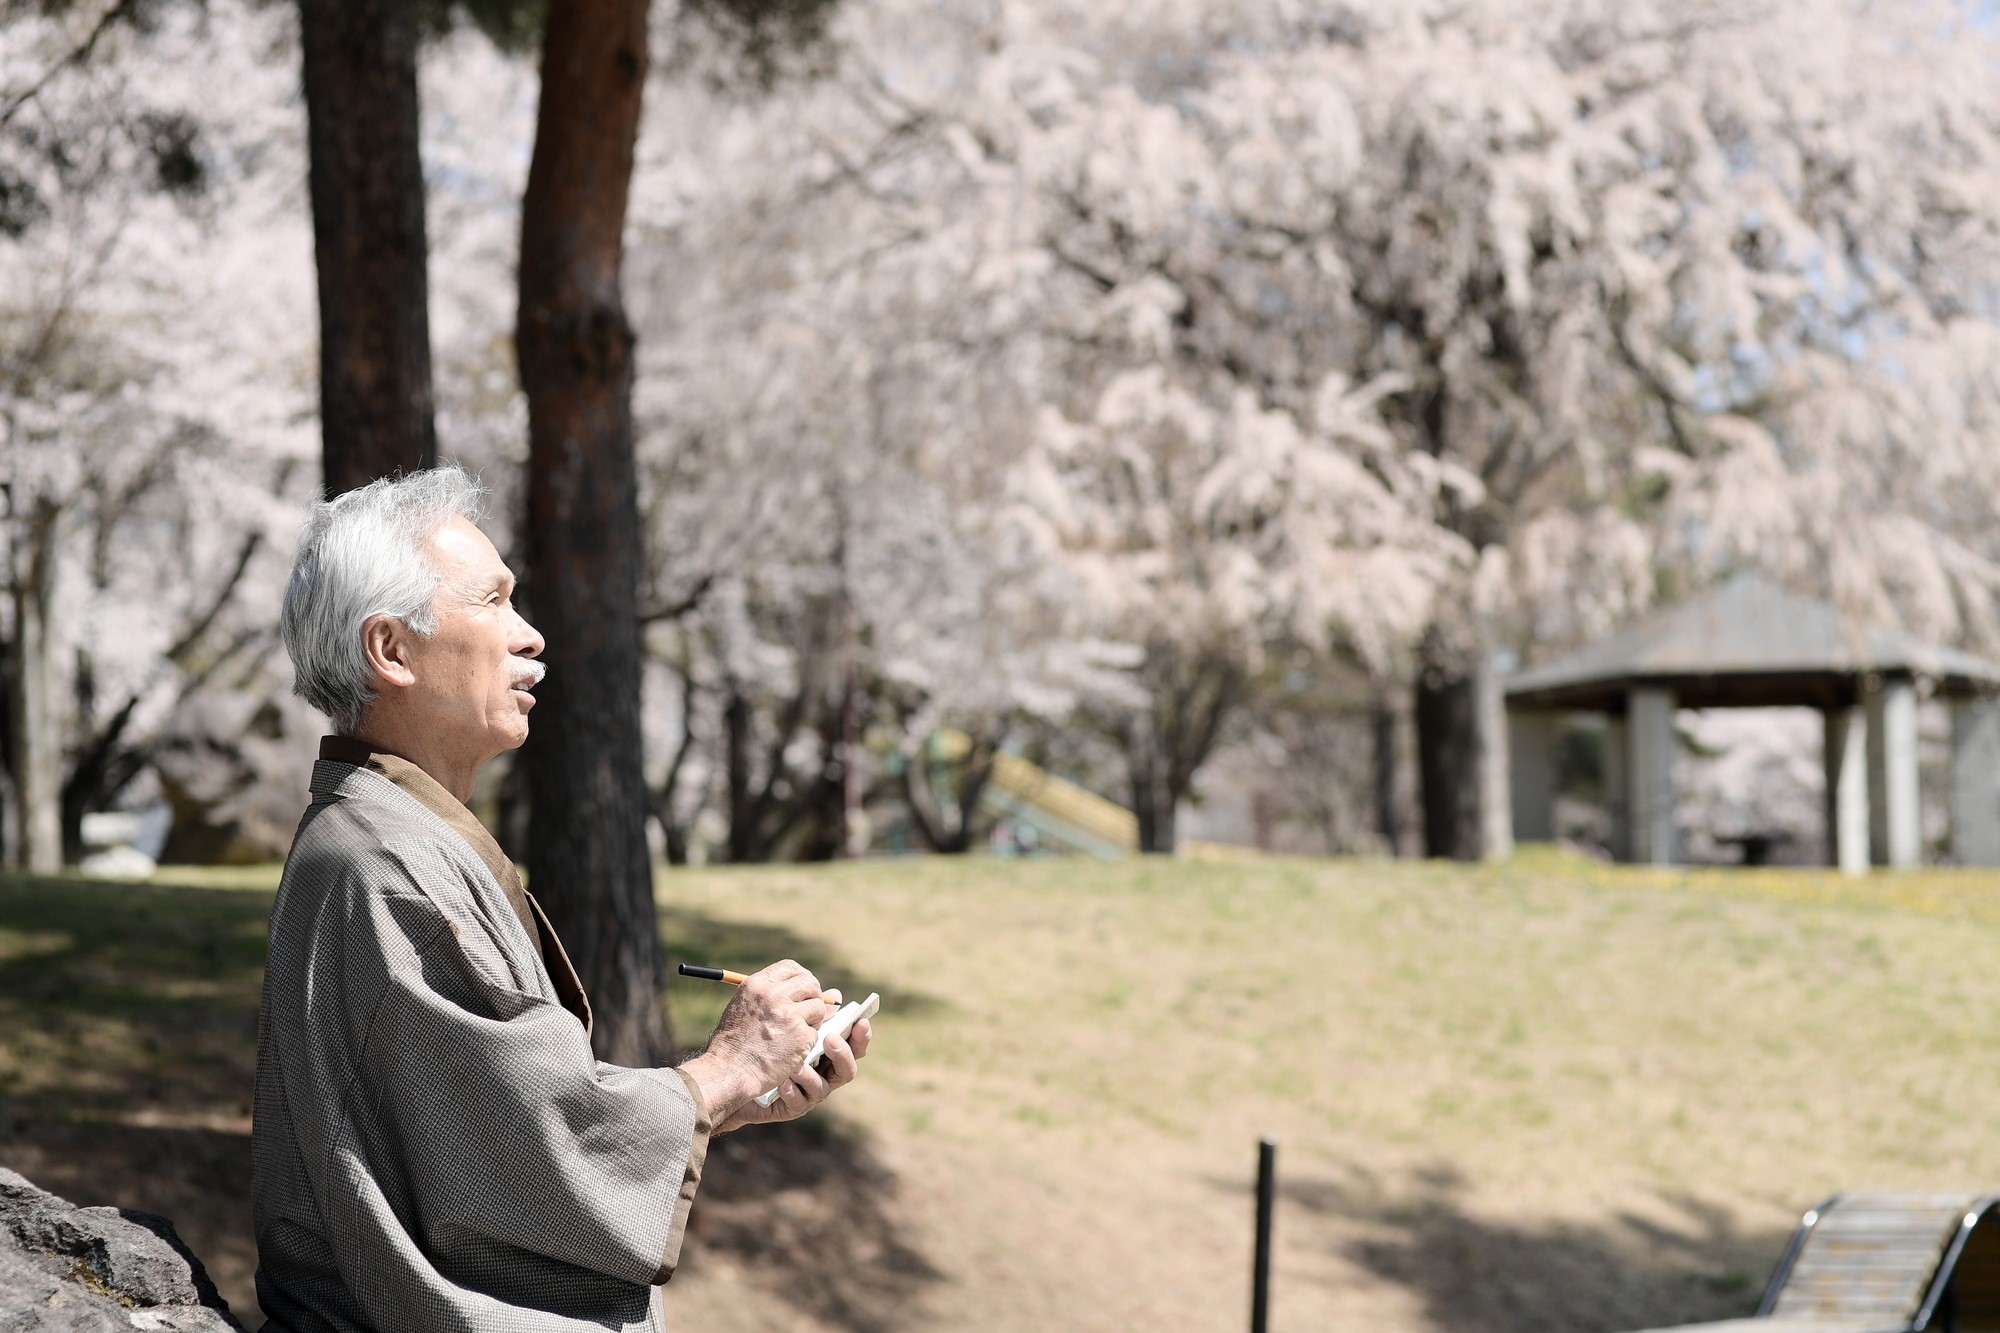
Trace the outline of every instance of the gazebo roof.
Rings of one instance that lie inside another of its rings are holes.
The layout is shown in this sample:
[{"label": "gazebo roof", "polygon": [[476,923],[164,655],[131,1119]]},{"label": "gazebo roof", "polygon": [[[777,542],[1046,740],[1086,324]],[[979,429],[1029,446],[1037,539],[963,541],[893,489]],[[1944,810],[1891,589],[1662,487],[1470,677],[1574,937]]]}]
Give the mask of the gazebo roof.
[{"label": "gazebo roof", "polygon": [[1899,631],[1886,628],[1856,629],[1830,603],[1793,594],[1754,574],[1744,574],[1699,597],[1649,615],[1620,632],[1546,664],[1513,675],[1504,682],[1510,707],[1622,710],[1626,691],[1637,686],[1673,689],[1685,707],[1794,706],[1836,707],[1858,702],[1861,680],[1868,674],[1923,678],[1940,693],[1962,695],[2000,690],[2000,665],[1958,650],[1924,645]]}]

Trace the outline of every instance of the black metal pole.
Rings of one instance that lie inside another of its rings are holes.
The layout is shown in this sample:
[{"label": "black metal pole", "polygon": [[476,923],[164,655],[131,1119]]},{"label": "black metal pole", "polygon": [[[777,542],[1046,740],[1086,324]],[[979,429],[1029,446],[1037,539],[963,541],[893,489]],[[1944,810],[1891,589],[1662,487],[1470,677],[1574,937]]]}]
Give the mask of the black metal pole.
[{"label": "black metal pole", "polygon": [[1275,1139],[1265,1138],[1260,1141],[1257,1189],[1256,1234],[1253,1274],[1251,1333],[1268,1333],[1270,1251],[1275,1190]]}]

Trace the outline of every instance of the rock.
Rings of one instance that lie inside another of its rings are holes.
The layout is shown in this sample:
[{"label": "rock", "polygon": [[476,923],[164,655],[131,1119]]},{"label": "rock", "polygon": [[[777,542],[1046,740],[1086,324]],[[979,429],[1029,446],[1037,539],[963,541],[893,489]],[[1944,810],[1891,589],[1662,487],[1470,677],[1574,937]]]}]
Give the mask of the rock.
[{"label": "rock", "polygon": [[168,1219],[133,1211],[102,1207],[80,1208],[40,1189],[15,1172],[0,1167],[0,1326],[21,1331],[173,1330],[179,1333],[242,1333],[199,1261],[181,1242]]},{"label": "rock", "polygon": [[134,881],[148,880],[158,868],[152,857],[130,846],[117,846],[83,857],[79,864],[79,871],[89,878]]}]

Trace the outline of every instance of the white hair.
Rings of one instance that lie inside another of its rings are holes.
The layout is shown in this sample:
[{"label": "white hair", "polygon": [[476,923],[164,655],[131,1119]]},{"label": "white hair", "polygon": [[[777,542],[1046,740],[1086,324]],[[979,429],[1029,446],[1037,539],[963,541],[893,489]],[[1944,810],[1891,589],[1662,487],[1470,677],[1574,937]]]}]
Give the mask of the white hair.
[{"label": "white hair", "polygon": [[478,522],[486,492],[458,466],[450,465],[377,481],[315,505],[306,521],[282,608],[282,637],[295,669],[294,693],[330,717],[337,732],[351,735],[359,726],[362,710],[375,696],[362,638],[363,623],[377,615],[392,616],[426,638],[438,630],[433,600],[443,578],[427,548],[431,537],[452,517]]}]

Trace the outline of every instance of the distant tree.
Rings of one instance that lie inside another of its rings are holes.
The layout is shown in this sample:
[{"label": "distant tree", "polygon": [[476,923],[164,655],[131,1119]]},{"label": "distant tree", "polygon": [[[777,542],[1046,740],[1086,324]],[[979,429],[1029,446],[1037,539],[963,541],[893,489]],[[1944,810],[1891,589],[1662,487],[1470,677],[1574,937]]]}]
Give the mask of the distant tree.
[{"label": "distant tree", "polygon": [[1023,460],[1016,513],[1073,571],[1099,625],[1142,651],[1132,684],[1138,705],[1107,699],[1093,710],[1124,752],[1142,851],[1172,852],[1178,810],[1260,671],[1266,646],[1298,639],[1323,643],[1326,625],[1339,624],[1378,660],[1404,635],[1461,553],[1457,545],[1428,523],[1422,479],[1387,457],[1392,444],[1373,416],[1376,402],[1394,383],[1358,390],[1330,380],[1304,422],[1287,411],[1261,408],[1247,389],[1222,409],[1152,366],[1112,378],[1090,417],[1080,423],[1049,413],[1036,448]]},{"label": "distant tree", "polygon": [[1260,407],[1303,419],[1328,380],[1398,386],[1372,404],[1386,446],[1354,453],[1367,469],[1402,468],[1425,484],[1424,543],[1441,534],[1464,551],[1443,579],[1355,590],[1394,607],[1397,640],[1368,652],[1340,607],[1320,641],[1367,662],[1388,697],[1413,700],[1429,851],[1469,858],[1505,848],[1495,661],[1607,628],[1656,598],[1751,562],[1831,593],[1858,613],[1988,643],[1997,638],[1993,349],[2000,338],[2000,234],[1991,222],[2000,162],[1992,24],[1960,4],[1785,4],[1381,3],[1322,9],[1275,3],[1214,7],[1140,3],[1088,14],[1030,3],[954,48],[914,12],[884,23],[872,40],[894,52],[905,28],[952,52],[925,81],[883,56],[875,96],[928,130],[965,166],[964,184],[902,168],[900,180],[933,185],[903,216],[951,201],[968,273],[1029,276],[1010,296],[1037,313],[1014,336],[1064,349],[1036,391],[1080,420],[1108,381],[1148,362],[1212,404],[1246,391]]},{"label": "distant tree", "polygon": [[272,536],[294,520],[277,500],[293,472],[294,422],[307,412],[296,324],[299,233],[283,224],[298,177],[297,135],[282,107],[294,75],[282,17],[223,0],[203,6],[117,3],[21,7],[0,30],[0,334],[0,659],[7,682],[3,758],[14,801],[11,858],[41,870],[77,855],[82,815],[116,802],[147,769],[163,725],[178,706],[202,693],[245,687],[271,645],[268,618],[253,606],[272,595]]},{"label": "distant tree", "polygon": [[[816,78],[750,96],[724,78],[664,78],[651,92],[630,224],[632,321],[642,334],[638,398],[644,613],[662,685],[654,800],[673,845],[789,856],[807,848],[859,681],[866,751],[908,750],[941,723],[986,740],[1060,732],[1082,698],[1095,718],[1133,720],[1161,696],[1159,735],[1206,735],[1206,680],[1252,680],[1270,639],[1365,672],[1373,726],[1337,732],[1388,759],[1417,733],[1433,849],[1474,856],[1492,848],[1490,665],[1597,634],[1650,604],[1747,562],[1944,638],[2000,643],[1995,384],[1993,33],[1950,3],[1532,3],[1528,0],[1071,4],[1031,0],[990,10],[883,0],[832,23]],[[1198,745],[1167,761],[1087,749],[1106,786],[1176,790]],[[1158,638],[1147,600],[1215,611],[1230,637]],[[1370,485],[1390,497],[1397,521],[1374,539],[1349,526]],[[1195,428],[1124,409],[1147,381]],[[1371,480],[1324,489],[1298,463],[1339,462]],[[1354,409],[1337,432],[1320,425],[1328,393]],[[1417,786],[1385,762],[1374,781],[1391,795]],[[1236,561],[1256,576],[1200,582]],[[763,825],[731,836],[734,810]],[[1046,489],[1016,489],[1046,463]]]},{"label": "distant tree", "polygon": [[393,473],[435,466],[437,456],[432,384],[424,182],[420,157],[417,74],[418,16],[412,0],[299,0],[303,79],[309,126],[309,176],[318,273],[324,488],[330,496]]}]

